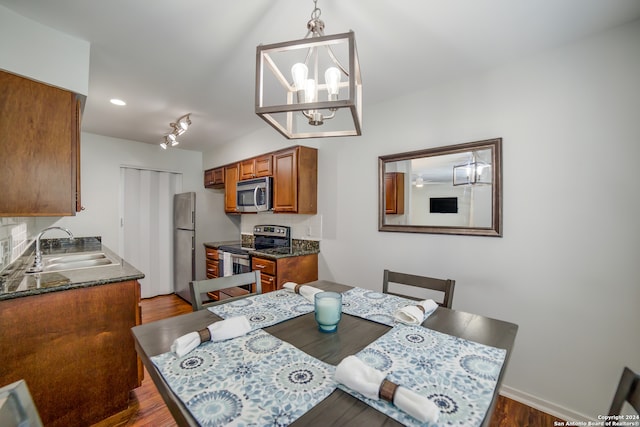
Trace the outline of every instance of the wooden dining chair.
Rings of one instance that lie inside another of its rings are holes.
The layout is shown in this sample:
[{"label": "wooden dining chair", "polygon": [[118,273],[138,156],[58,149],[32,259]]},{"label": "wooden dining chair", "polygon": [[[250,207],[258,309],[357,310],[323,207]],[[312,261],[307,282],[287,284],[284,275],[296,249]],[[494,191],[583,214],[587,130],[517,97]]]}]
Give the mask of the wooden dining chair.
[{"label": "wooden dining chair", "polygon": [[[193,311],[198,311],[205,308],[262,293],[260,270],[250,272],[199,281],[194,281],[190,282],[190,289]],[[203,303],[202,295],[211,292],[245,285],[251,285],[252,292],[247,293],[242,295],[217,301],[208,301]]]},{"label": "wooden dining chair", "polygon": [[633,407],[636,412],[640,414],[640,374],[635,373],[630,368],[625,367],[622,374],[615,394],[609,411],[609,415],[620,415],[624,403],[627,402]]},{"label": "wooden dining chair", "polygon": [[440,279],[390,271],[385,269],[383,276],[383,293],[394,295],[417,300],[425,298],[419,298],[412,296],[389,291],[389,284],[393,283],[410,286],[442,292],[444,294],[442,302],[436,301],[439,305],[448,308],[452,308],[452,303],[455,284],[455,280],[447,279]]}]

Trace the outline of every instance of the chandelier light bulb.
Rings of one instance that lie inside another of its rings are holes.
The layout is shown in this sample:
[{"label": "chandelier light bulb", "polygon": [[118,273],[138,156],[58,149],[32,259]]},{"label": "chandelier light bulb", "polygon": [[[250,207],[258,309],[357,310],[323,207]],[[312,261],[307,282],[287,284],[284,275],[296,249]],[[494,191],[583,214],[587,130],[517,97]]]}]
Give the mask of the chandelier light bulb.
[{"label": "chandelier light bulb", "polygon": [[307,103],[311,103],[316,101],[317,95],[316,97],[317,88],[315,80],[311,79],[307,79],[304,86],[305,96],[305,102]]},{"label": "chandelier light bulb", "polygon": [[308,69],[306,65],[302,63],[297,63],[292,66],[291,71],[296,91],[305,90],[305,83],[307,79],[308,73]]},{"label": "chandelier light bulb", "polygon": [[162,149],[166,150],[167,148],[167,144],[166,142],[162,142],[160,145]]},{"label": "chandelier light bulb", "polygon": [[335,67],[329,67],[325,72],[325,81],[327,86],[328,96],[329,101],[336,100],[339,92],[339,86],[341,77],[341,73],[339,69]]}]

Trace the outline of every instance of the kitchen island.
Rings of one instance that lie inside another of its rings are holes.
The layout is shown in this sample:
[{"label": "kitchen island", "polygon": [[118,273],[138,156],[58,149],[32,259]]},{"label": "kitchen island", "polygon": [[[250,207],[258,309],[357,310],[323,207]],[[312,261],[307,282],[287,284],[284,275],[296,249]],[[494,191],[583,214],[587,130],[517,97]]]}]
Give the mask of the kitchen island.
[{"label": "kitchen island", "polygon": [[140,288],[138,280],[145,276],[100,243],[100,238],[77,238],[72,241],[65,239],[50,239],[43,246],[43,254],[79,254],[98,251],[108,256],[113,263],[87,268],[32,274],[25,273],[33,261],[33,250],[27,250],[24,255],[3,271],[0,289],[0,353],[4,362],[0,365],[0,386],[22,379],[26,381],[43,423],[48,426],[88,426],[128,408],[130,391],[140,385],[143,371],[136,355],[130,329],[140,323]]}]

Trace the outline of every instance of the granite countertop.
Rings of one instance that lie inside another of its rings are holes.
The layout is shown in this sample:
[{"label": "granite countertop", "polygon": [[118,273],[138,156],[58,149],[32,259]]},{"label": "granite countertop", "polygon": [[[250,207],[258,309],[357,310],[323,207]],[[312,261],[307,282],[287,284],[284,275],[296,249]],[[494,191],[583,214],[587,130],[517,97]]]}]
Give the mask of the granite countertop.
[{"label": "granite countertop", "polygon": [[218,249],[220,246],[229,245],[237,245],[242,243],[238,240],[234,241],[225,241],[209,242],[205,242],[203,246],[207,247],[214,249]]},{"label": "granite countertop", "polygon": [[[291,248],[286,248],[286,250],[278,249],[271,249],[259,250],[253,249],[249,242],[243,241],[242,243],[244,248],[248,250],[250,255],[258,257],[277,260],[277,259],[284,258],[302,256],[316,254],[320,253],[318,242],[314,241],[308,241],[293,239]],[[237,245],[241,243],[240,241],[228,241],[224,242],[207,242],[203,245],[210,248],[217,249],[221,246],[228,245]]]},{"label": "granite countertop", "polygon": [[42,239],[41,246],[43,256],[81,253],[86,252],[102,252],[114,261],[113,264],[63,271],[27,274],[27,269],[32,265],[35,254],[35,243],[32,243],[22,256],[0,273],[0,301],[40,294],[78,288],[94,286],[144,278],[144,274],[133,267],[108,248],[101,243],[100,237],[78,237],[72,240],[66,239]]}]

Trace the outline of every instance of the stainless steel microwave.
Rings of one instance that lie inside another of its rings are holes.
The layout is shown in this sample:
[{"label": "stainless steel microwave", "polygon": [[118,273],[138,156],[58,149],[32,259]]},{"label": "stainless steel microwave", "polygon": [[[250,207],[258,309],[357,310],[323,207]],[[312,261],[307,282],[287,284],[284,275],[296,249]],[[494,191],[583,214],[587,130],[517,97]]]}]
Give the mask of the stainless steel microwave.
[{"label": "stainless steel microwave", "polygon": [[267,211],[272,209],[272,177],[261,177],[261,178],[239,181],[237,184],[236,194],[237,208],[239,212],[258,212]]}]

